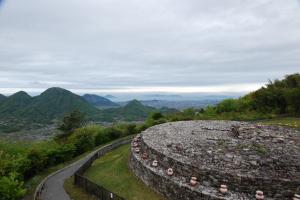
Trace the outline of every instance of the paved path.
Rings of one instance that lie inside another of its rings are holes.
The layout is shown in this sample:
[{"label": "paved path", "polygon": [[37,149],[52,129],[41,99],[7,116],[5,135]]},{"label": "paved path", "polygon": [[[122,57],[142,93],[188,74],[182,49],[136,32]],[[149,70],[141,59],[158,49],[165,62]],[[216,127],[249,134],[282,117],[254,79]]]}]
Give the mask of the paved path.
[{"label": "paved path", "polygon": [[44,188],[42,191],[41,196],[40,196],[42,200],[71,200],[69,196],[64,189],[63,185],[64,185],[65,180],[72,176],[75,172],[85,161],[89,159],[91,155],[93,155],[94,151],[82,159],[70,165],[59,171],[59,172],[45,180],[44,184]]},{"label": "paved path", "polygon": [[65,180],[72,176],[85,162],[97,152],[102,149],[109,147],[109,150],[111,150],[111,146],[115,146],[113,148],[117,147],[123,144],[129,143],[130,142],[132,138],[130,136],[129,138],[125,138],[121,139],[120,140],[110,144],[101,147],[92,152],[83,158],[69,165],[62,169],[55,172],[47,177],[42,181],[38,187],[39,189],[43,184],[43,188],[39,196],[39,199],[44,200],[71,200],[69,196],[64,189],[63,185],[64,185]]}]

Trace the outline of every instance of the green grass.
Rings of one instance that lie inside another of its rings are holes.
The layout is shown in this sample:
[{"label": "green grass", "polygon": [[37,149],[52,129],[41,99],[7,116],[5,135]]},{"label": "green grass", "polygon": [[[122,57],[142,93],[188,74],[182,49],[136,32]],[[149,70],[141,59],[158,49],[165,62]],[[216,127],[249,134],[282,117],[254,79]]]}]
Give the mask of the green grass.
[{"label": "green grass", "polygon": [[299,129],[300,131],[300,118],[292,117],[284,117],[280,118],[276,118],[263,121],[261,121],[262,124],[271,125],[276,125],[289,127]]},{"label": "green grass", "polygon": [[74,182],[74,178],[73,176],[71,177],[65,181],[64,186],[64,188],[70,197],[71,199],[76,200],[97,200],[97,198],[96,197],[85,192],[84,189],[81,188],[73,184]]},{"label": "green grass", "polygon": [[85,175],[90,179],[98,184],[103,186],[109,190],[110,190],[127,200],[163,200],[163,198],[149,188],[134,175],[130,170],[128,166],[129,157],[130,149],[130,145],[124,145],[106,154],[102,157],[95,161],[94,161],[93,165],[89,168]]}]

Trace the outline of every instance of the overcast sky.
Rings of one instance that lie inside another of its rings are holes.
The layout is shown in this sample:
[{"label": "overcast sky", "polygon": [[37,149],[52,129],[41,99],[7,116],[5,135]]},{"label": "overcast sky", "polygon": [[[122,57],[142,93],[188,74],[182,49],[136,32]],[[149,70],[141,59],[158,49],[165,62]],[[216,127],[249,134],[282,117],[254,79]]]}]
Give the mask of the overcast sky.
[{"label": "overcast sky", "polygon": [[57,86],[82,92],[197,92],[248,92],[261,86],[270,79],[281,78],[286,74],[300,72],[300,0],[154,0],[11,0],[0,2],[0,93],[10,93],[20,89],[30,92],[39,91],[49,87]]}]

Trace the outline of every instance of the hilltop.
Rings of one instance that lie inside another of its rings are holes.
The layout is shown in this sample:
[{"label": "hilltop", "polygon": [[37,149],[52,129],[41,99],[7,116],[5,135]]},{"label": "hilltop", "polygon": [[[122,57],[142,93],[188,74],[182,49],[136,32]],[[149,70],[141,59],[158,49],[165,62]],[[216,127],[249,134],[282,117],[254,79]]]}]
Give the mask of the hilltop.
[{"label": "hilltop", "polygon": [[79,96],[67,90],[60,88],[49,88],[38,96],[34,98],[30,104],[20,111],[20,115],[25,118],[32,119],[37,122],[43,122],[48,123],[57,118],[62,117],[65,113],[73,111],[78,110],[88,116],[91,116],[97,113],[97,109],[91,105]]}]

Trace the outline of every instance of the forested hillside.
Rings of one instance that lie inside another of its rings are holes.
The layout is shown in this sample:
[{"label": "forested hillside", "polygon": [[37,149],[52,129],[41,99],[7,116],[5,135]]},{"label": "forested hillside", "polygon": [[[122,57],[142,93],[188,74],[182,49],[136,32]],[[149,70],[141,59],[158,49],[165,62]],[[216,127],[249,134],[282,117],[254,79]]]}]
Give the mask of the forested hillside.
[{"label": "forested hillside", "polygon": [[0,119],[1,121],[0,128],[2,131],[9,132],[19,130],[25,128],[31,128],[37,126],[41,126],[44,124],[49,124],[54,122],[52,121],[62,117],[66,113],[76,110],[78,110],[83,113],[88,117],[92,117],[99,111],[96,108],[88,103],[78,95],[74,94],[67,90],[60,88],[50,88],[38,96],[32,97],[22,91],[14,94],[4,99],[0,104]]},{"label": "forested hillside", "polygon": [[158,110],[152,107],[146,106],[144,105],[140,102],[136,100],[131,100],[133,101],[128,102],[125,106],[117,108],[108,109],[103,111],[104,116],[111,119],[129,121],[140,121],[146,119],[148,115],[152,112],[158,111]]},{"label": "forested hillside", "polygon": [[174,120],[203,119],[217,119],[240,120],[257,120],[271,118],[281,116],[300,116],[300,73],[295,73],[297,74],[288,75],[282,80],[277,80],[271,81],[265,86],[256,91],[250,93],[244,96],[237,99],[227,99],[221,102],[215,106],[209,106],[204,109],[187,109],[180,113],[169,115]]},{"label": "forested hillside", "polygon": [[265,86],[260,89],[245,96],[239,99],[235,100],[231,99],[221,102],[216,108],[217,112],[241,112],[254,111],[262,113],[271,114],[283,114],[300,115],[300,74],[296,74],[288,75],[282,80],[277,80],[271,81]]}]

